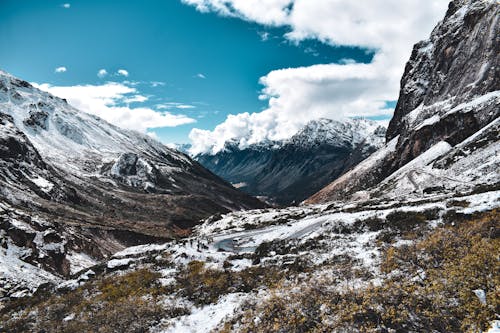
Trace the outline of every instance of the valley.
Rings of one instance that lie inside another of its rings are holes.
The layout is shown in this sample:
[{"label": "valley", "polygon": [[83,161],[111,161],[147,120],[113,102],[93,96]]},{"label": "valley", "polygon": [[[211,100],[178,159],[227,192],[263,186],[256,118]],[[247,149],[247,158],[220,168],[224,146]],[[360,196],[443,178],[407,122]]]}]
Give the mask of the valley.
[{"label": "valley", "polygon": [[342,121],[327,119],[313,120],[288,140],[247,145],[229,140],[222,150],[191,157],[142,134],[120,128],[72,107],[64,100],[37,89],[29,83],[0,71],[0,332],[346,332],[498,332],[500,307],[500,173],[500,6],[497,1],[454,0],[427,40],[416,43],[401,80],[400,96],[387,130],[375,121],[349,118]]}]

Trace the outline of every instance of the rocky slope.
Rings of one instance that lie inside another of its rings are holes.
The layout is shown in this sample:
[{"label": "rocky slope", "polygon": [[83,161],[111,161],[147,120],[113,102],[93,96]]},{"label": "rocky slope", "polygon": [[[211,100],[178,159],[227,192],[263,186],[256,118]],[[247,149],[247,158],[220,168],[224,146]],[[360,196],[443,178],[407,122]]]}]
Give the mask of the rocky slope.
[{"label": "rocky slope", "polygon": [[195,157],[202,165],[247,193],[263,197],[273,202],[284,205],[294,202],[298,203],[317,191],[368,156],[382,145],[386,129],[375,122],[361,119],[347,120],[342,122],[325,119],[320,119],[309,123],[290,139],[278,142],[266,142],[252,145],[241,150],[237,144],[228,143],[223,151],[213,154],[202,154]]},{"label": "rocky slope", "polygon": [[[383,148],[357,167],[310,198],[307,202],[316,203],[349,196],[358,191],[368,189],[389,177],[400,169],[404,167],[406,182],[411,182],[416,193],[423,187],[453,187],[461,183],[460,187],[473,187],[484,182],[495,182],[488,173],[483,173],[482,167],[498,167],[498,126],[493,124],[479,139],[476,133],[498,119],[500,111],[500,6],[497,1],[452,1],[445,17],[432,32],[430,39],[416,44],[401,81],[401,92],[395,112],[387,131],[387,143]],[[451,156],[461,156],[471,161],[469,170],[452,167],[454,161]],[[444,175],[449,169],[454,169],[448,175],[457,181],[445,181]],[[419,186],[417,178],[425,179],[425,183]],[[427,173],[427,177],[414,177],[423,172]],[[435,160],[439,158],[447,161],[446,168],[442,162]],[[413,166],[403,167],[416,159]],[[474,149],[464,148],[472,145]],[[423,171],[424,165],[428,170]]]},{"label": "rocky slope", "polygon": [[[2,247],[0,251],[0,290],[20,276],[53,274],[53,279],[70,274],[127,246],[169,239],[186,233],[202,219],[214,214],[265,206],[261,202],[235,189],[188,157],[145,136],[115,127],[96,117],[76,110],[65,101],[38,90],[30,84],[0,71],[0,232],[2,236]],[[20,273],[23,267],[32,267],[31,273]],[[16,289],[11,286],[9,293]]]}]

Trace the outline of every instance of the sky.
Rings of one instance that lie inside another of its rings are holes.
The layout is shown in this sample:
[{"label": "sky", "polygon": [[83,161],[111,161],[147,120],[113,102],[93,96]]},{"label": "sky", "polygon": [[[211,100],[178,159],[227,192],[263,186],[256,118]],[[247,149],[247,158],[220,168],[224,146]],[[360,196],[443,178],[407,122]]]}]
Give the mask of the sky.
[{"label": "sky", "polygon": [[116,125],[146,133],[165,143],[193,143],[192,153],[215,152],[221,149],[227,140],[239,140],[241,147],[267,139],[282,139],[290,136],[309,121],[322,117],[337,119],[360,116],[375,119],[390,119],[398,95],[399,81],[413,44],[427,36],[446,10],[447,0],[378,0],[364,1],[330,0],[128,0],[84,0],[65,2],[46,0],[0,0],[0,68],[60,97],[67,98],[70,103],[83,111],[95,114]]}]

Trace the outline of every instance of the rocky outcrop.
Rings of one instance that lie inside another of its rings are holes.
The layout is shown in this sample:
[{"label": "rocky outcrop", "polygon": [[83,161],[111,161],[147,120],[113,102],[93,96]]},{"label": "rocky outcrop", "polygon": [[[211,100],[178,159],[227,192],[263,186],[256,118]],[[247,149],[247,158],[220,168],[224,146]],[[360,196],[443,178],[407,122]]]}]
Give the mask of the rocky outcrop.
[{"label": "rocky outcrop", "polygon": [[[394,115],[389,125],[386,136],[387,142],[385,147],[374,156],[361,164],[311,197],[307,202],[314,203],[349,197],[358,191],[371,188],[433,147],[443,142],[455,147],[499,117],[500,110],[500,4],[496,1],[456,0],[451,2],[445,17],[432,32],[430,39],[416,44],[402,78],[400,94]],[[489,145],[499,145],[496,141]]]},{"label": "rocky outcrop", "polygon": [[[433,30],[430,38],[415,45],[410,59],[407,64],[401,82],[400,94],[394,115],[387,130],[387,136],[388,140],[411,129],[405,117],[420,106],[422,109],[441,103],[451,104],[451,108],[472,100],[487,93],[499,90],[500,86],[500,6],[497,1],[454,0],[450,4],[444,20]],[[498,115],[497,113],[489,114],[489,110],[475,110],[476,117],[481,127]],[[434,110],[428,110],[431,117]]]}]

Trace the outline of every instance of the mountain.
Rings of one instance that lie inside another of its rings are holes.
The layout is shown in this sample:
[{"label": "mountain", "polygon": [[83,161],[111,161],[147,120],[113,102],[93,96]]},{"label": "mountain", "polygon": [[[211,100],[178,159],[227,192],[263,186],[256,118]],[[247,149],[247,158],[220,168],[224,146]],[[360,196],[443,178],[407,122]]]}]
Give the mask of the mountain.
[{"label": "mountain", "polygon": [[208,169],[247,193],[255,196],[264,197],[268,200],[283,205],[301,201],[317,191],[368,156],[383,144],[385,133],[385,128],[372,121],[361,119],[338,121],[326,119],[318,119],[310,122],[289,139],[281,141],[268,141],[256,144],[240,149],[237,143],[227,143],[222,151],[215,154],[200,154],[194,158]]},{"label": "mountain", "polygon": [[[423,191],[438,190],[452,192],[497,183],[496,174],[498,167],[498,118],[500,113],[500,23],[498,19],[500,11],[497,1],[461,1],[452,1],[444,18],[433,31],[429,39],[416,44],[402,78],[400,94],[394,115],[388,127],[385,146],[356,167],[308,199],[307,203],[316,203],[348,197],[360,190],[367,190],[381,183],[380,189],[374,189],[372,195],[399,195],[403,186],[407,193],[419,194]],[[364,196],[368,193],[358,193]],[[390,193],[389,188],[395,189]]]},{"label": "mountain", "polygon": [[[79,252],[72,253],[74,275],[64,278],[26,262],[30,260],[50,260],[45,257],[76,240],[59,239],[61,232],[36,209],[1,203],[2,227],[7,216],[11,227],[0,230],[0,331],[17,332],[368,332],[498,332],[500,249],[499,124],[497,86],[479,83],[485,88],[458,103],[438,102],[417,107],[418,113],[401,107],[395,115],[401,125],[393,125],[386,144],[311,199],[323,202],[290,207],[257,209],[212,216],[196,226],[188,237],[159,244],[132,246],[94,263]],[[492,39],[498,44],[498,1],[453,0],[445,18],[432,34],[468,42],[460,48],[465,51],[479,49]],[[25,173],[25,166],[56,186],[56,180],[47,178],[51,167],[13,124],[11,117],[3,115],[1,137],[10,148],[1,152],[18,163],[5,174]],[[467,87],[469,79],[459,76],[441,74],[434,77],[445,85]],[[402,81],[404,90],[409,77],[423,77],[426,68],[408,70]],[[50,185],[32,175],[37,189],[48,191]],[[436,49],[428,55],[431,64],[439,58],[440,51]],[[31,286],[30,290],[12,287],[12,281]],[[477,54],[477,61],[489,56],[487,47]],[[75,234],[85,236],[89,229],[74,229]],[[465,25],[470,16],[476,17],[473,27]],[[64,224],[56,224],[66,233],[73,230]],[[459,51],[449,63],[464,59]],[[492,69],[500,66],[496,57]],[[405,151],[414,152],[416,156],[404,155]]]},{"label": "mountain", "polygon": [[30,84],[0,71],[0,231],[3,247],[0,251],[0,267],[8,281],[0,281],[0,288],[22,274],[16,270],[32,265],[34,275],[44,274],[43,269],[58,276],[67,276],[89,263],[99,260],[127,246],[170,239],[185,234],[202,219],[211,215],[244,209],[264,207],[263,203],[237,190],[185,155],[143,135],[113,126],[99,118],[76,110],[65,101],[35,88]]}]

